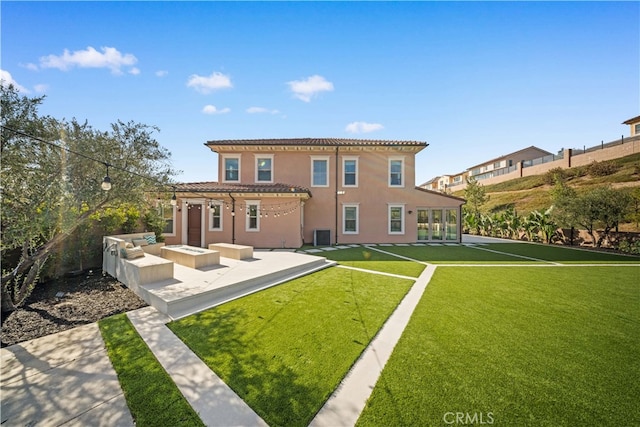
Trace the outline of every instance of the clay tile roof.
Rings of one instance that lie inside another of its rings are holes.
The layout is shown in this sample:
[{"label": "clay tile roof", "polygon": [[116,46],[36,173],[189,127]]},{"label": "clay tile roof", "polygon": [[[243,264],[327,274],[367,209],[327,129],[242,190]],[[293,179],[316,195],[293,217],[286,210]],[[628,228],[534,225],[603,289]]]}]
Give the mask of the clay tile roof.
[{"label": "clay tile roof", "polygon": [[284,139],[248,139],[226,140],[215,140],[209,141],[204,145],[211,146],[304,146],[418,146],[425,147],[429,145],[426,142],[416,141],[379,140],[359,139],[331,138],[288,138]]},{"label": "clay tile roof", "polygon": [[197,182],[193,183],[180,183],[175,186],[176,192],[190,192],[237,193],[306,193],[311,195],[310,189],[304,187],[280,183],[266,184],[239,184],[212,182]]}]

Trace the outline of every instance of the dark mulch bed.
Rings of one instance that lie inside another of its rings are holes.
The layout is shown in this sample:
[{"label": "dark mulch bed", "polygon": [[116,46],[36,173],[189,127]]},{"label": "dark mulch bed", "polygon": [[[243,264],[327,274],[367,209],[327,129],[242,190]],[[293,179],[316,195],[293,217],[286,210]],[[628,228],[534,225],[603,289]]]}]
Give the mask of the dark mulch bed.
[{"label": "dark mulch bed", "polygon": [[38,284],[25,304],[16,311],[9,313],[2,313],[1,346],[3,347],[73,328],[82,325],[92,323],[109,316],[137,309],[148,305],[125,286],[110,276],[104,276],[100,270],[89,270],[78,274]]}]

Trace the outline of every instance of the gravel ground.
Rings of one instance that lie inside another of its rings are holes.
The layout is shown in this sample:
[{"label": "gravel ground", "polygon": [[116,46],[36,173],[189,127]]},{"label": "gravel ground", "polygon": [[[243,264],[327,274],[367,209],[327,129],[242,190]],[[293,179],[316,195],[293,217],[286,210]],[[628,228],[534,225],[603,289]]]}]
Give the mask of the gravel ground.
[{"label": "gravel ground", "polygon": [[103,276],[101,270],[93,271],[89,270],[72,277],[66,277],[44,283],[38,284],[26,303],[16,311],[9,313],[2,313],[1,346],[3,347],[73,328],[82,325],[92,323],[109,316],[137,309],[148,305],[125,286],[110,276]]}]

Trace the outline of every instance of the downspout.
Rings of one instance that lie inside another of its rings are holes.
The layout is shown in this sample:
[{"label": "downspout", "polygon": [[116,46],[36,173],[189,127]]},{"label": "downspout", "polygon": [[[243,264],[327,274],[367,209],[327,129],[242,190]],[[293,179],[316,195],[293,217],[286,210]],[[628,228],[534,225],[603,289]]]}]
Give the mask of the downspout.
[{"label": "downspout", "polygon": [[335,210],[335,244],[338,245],[338,215],[339,211],[338,200],[338,181],[339,177],[338,162],[338,151],[340,147],[336,146],[335,155]]},{"label": "downspout", "polygon": [[232,209],[231,213],[232,219],[232,244],[235,244],[235,204],[236,200],[232,195],[230,192],[229,195],[232,201]]}]

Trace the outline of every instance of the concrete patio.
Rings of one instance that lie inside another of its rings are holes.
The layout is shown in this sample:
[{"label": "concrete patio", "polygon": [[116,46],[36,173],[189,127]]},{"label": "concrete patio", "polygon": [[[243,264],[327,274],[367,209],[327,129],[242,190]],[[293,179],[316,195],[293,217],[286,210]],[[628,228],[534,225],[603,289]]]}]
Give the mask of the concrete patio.
[{"label": "concrete patio", "polygon": [[219,264],[196,269],[174,264],[173,278],[130,287],[137,294],[149,304],[172,319],[177,319],[251,293],[267,288],[336,264],[318,256],[282,251],[263,251],[255,250],[252,258],[242,260],[220,257]]}]

